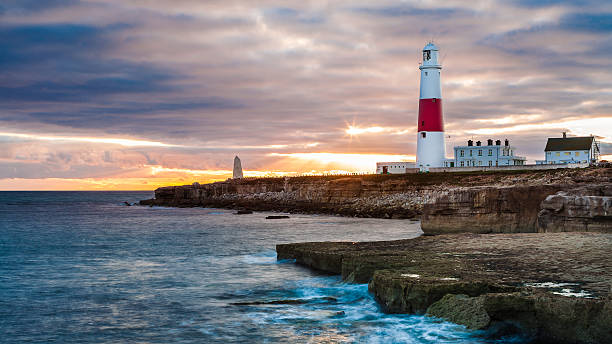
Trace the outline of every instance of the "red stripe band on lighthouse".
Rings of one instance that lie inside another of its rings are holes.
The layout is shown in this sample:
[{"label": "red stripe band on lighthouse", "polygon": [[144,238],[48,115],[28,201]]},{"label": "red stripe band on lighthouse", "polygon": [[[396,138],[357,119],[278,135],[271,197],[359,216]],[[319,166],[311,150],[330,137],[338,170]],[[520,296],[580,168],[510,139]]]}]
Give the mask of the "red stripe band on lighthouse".
[{"label": "red stripe band on lighthouse", "polygon": [[433,99],[420,99],[419,102],[418,125],[418,132],[424,131],[437,132],[444,132],[443,126],[442,107],[442,99],[431,98]]}]

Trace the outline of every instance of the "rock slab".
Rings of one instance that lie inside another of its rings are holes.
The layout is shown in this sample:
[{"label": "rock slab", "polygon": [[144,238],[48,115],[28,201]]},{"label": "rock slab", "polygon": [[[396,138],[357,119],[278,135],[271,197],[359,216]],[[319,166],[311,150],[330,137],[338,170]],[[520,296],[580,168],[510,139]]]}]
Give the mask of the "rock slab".
[{"label": "rock slab", "polygon": [[413,239],[377,242],[321,242],[277,245],[277,259],[295,259],[297,263],[328,273],[341,274],[346,282],[369,283],[369,289],[384,311],[392,313],[427,313],[465,325],[471,328],[488,330],[515,328],[539,341],[559,343],[606,343],[612,336],[612,308],[610,295],[612,283],[612,234],[602,233],[568,232],[564,233],[466,234],[424,236]]}]

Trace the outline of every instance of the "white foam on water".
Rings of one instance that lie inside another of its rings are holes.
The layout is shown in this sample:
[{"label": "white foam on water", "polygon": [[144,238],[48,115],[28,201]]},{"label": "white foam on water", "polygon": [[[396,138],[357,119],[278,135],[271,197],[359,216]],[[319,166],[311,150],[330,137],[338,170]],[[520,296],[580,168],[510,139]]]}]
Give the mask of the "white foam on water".
[{"label": "white foam on water", "polygon": [[[261,327],[282,327],[288,337],[297,342],[317,342],[323,334],[340,342],[353,343],[414,343],[418,344],[433,343],[504,343],[517,342],[514,340],[489,340],[479,337],[478,333],[468,330],[463,326],[444,321],[436,318],[419,315],[395,314],[384,314],[368,290],[367,284],[345,284],[339,278],[340,277],[316,277],[294,282],[284,292],[287,297],[306,301],[301,304],[288,304],[253,306],[251,311],[244,315],[246,321]],[[270,291],[278,299],[277,291]]]}]

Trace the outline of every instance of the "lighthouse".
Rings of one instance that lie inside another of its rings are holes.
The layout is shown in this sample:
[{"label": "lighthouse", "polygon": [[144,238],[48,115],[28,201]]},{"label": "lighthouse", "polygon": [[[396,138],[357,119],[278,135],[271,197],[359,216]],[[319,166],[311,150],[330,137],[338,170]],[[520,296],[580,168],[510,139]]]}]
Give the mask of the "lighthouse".
[{"label": "lighthouse", "polygon": [[432,167],[443,167],[445,158],[445,150],[443,120],[440,78],[440,74],[442,67],[439,63],[439,50],[436,45],[432,43],[428,43],[423,50],[423,61],[419,68],[421,70],[419,106],[417,132],[418,130],[417,143],[417,150],[416,165],[422,171],[427,171]]}]

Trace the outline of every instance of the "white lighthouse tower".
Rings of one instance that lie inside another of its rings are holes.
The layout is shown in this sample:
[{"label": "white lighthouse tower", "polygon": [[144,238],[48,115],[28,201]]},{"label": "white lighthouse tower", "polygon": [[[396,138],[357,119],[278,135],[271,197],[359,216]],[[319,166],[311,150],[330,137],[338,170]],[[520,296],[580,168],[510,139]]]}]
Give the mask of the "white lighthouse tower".
[{"label": "white lighthouse tower", "polygon": [[442,100],[441,96],[440,75],[442,67],[439,63],[439,49],[432,43],[428,43],[423,50],[423,62],[419,68],[421,71],[419,108],[418,120],[417,155],[416,159],[417,167],[424,171],[428,171],[430,167],[443,167],[445,158],[444,130],[443,125]]}]

